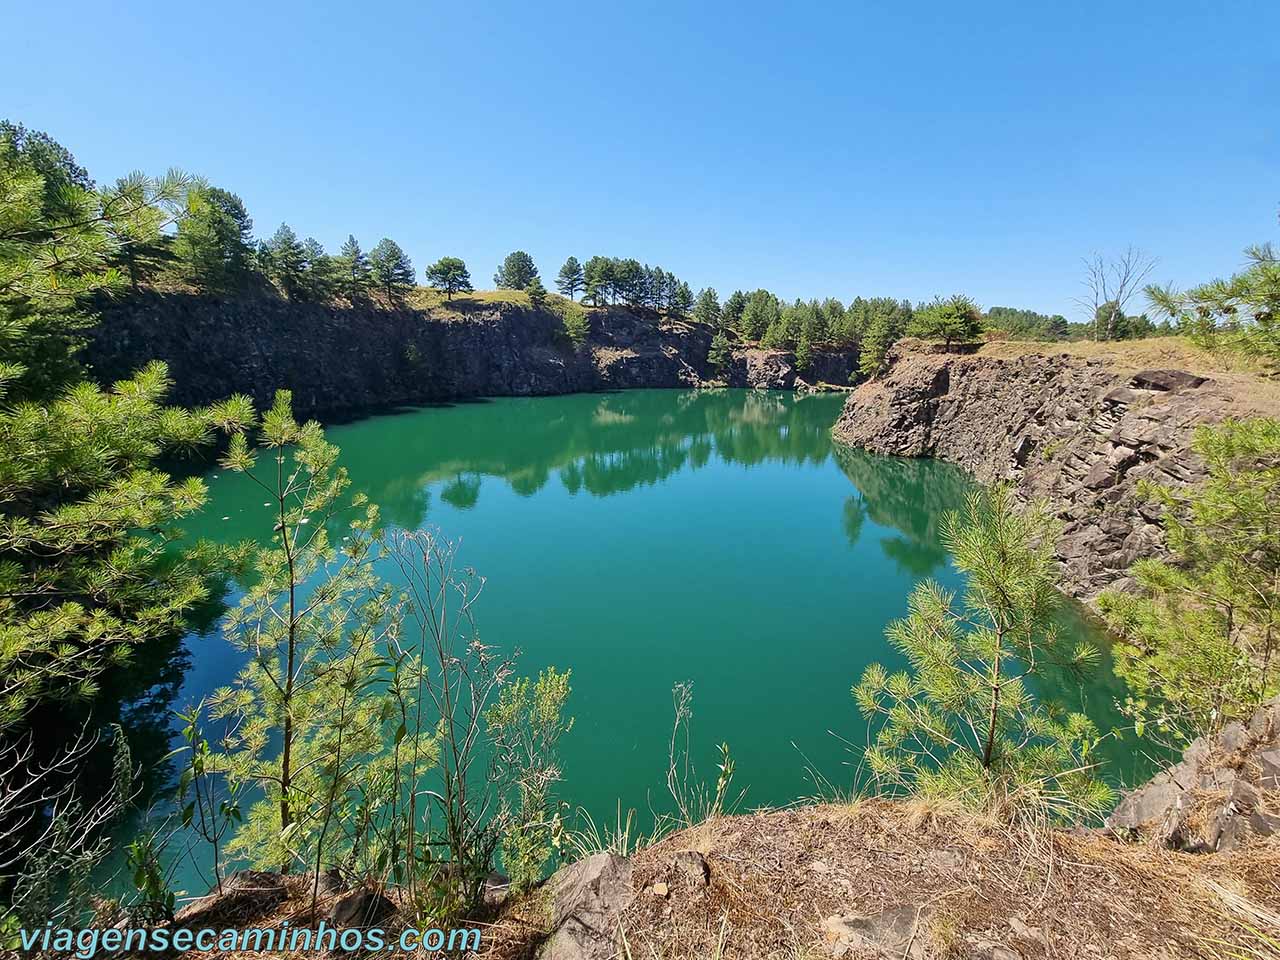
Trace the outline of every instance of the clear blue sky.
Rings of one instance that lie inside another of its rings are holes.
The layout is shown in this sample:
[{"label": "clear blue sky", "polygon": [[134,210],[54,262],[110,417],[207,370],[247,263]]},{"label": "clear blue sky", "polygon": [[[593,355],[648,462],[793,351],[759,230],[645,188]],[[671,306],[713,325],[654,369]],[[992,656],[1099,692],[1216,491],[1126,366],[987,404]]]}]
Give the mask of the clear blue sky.
[{"label": "clear blue sky", "polygon": [[181,167],[241,194],[263,236],[284,220],[333,249],[352,232],[368,247],[386,234],[400,241],[419,268],[445,253],[464,257],[481,287],[509,249],[526,248],[550,279],[567,254],[633,256],[674,270],[696,287],[768,287],[784,297],[969,293],[982,303],[1026,306],[1076,317],[1082,256],[1135,244],[1161,259],[1155,277],[1185,285],[1237,268],[1244,244],[1276,238],[1280,187],[1280,2],[998,3],[873,2],[612,4],[383,2],[379,3],[36,3],[5,0],[6,60],[0,71],[0,114],[54,134],[102,181],[134,169]]}]

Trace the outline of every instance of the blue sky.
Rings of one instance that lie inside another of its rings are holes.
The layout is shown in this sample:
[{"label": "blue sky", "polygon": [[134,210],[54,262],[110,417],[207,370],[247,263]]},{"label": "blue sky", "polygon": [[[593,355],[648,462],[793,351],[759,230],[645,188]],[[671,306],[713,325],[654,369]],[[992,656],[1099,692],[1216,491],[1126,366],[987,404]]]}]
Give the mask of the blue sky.
[{"label": "blue sky", "polygon": [[0,70],[0,114],[54,134],[102,181],[134,169],[181,167],[241,194],[263,236],[283,220],[334,249],[352,232],[368,247],[386,234],[400,241],[419,268],[444,254],[463,256],[482,287],[506,251],[526,248],[549,278],[568,254],[633,256],[674,270],[696,287],[768,287],[783,297],[893,295],[915,300],[962,290],[985,304],[1025,306],[1079,318],[1080,257],[1136,244],[1161,260],[1154,277],[1184,285],[1235,269],[1243,246],[1280,235],[1280,2],[1218,3],[728,3],[610,4],[381,2],[376,4],[5,2],[6,62]]}]

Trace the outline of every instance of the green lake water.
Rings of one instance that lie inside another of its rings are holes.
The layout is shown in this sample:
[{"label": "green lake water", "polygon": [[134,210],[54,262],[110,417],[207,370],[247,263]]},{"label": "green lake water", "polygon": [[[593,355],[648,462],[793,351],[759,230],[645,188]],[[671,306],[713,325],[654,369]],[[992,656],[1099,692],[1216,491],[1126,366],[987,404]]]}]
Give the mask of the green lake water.
[{"label": "green lake water", "polygon": [[[911,587],[926,577],[961,585],[938,539],[941,515],[961,502],[970,482],[948,464],[881,457],[835,449],[828,433],[841,408],[842,396],[795,397],[773,392],[663,390],[472,402],[374,417],[329,429],[357,489],[380,505],[385,522],[403,528],[432,527],[461,542],[460,559],[488,579],[476,615],[485,642],[523,651],[521,673],[534,674],[548,664],[572,670],[574,728],[563,744],[564,798],[611,823],[618,805],[637,808],[644,827],[650,809],[668,809],[664,778],[675,681],[690,681],[694,692],[693,733],[700,773],[714,783],[716,744],[727,741],[737,762],[736,785],[748,788],[744,807],[783,804],[816,793],[809,767],[839,786],[848,787],[866,730],[849,690],[870,662],[901,663],[882,635],[887,622],[904,614]],[[269,536],[272,520],[260,491],[239,475],[212,473],[207,509],[186,526],[190,535],[228,541]],[[218,635],[213,615],[207,628],[187,636],[175,706],[185,706],[232,680],[243,661]],[[1085,692],[1065,685],[1041,692],[1088,711],[1105,731],[1118,722],[1113,706],[1121,686],[1107,669]],[[1127,782],[1146,768],[1129,747],[1114,742],[1109,777]],[[1067,629],[1084,636],[1094,628],[1069,604],[1062,615]]]}]

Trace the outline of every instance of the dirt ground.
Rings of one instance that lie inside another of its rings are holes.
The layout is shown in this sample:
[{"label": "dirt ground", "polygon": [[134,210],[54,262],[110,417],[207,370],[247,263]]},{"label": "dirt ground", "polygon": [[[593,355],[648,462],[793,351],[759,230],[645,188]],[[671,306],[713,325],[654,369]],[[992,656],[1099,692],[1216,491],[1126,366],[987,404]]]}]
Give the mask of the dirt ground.
[{"label": "dirt ground", "polygon": [[[1096,960],[1200,958],[1207,960],[1280,960],[1280,839],[1271,838],[1235,852],[1199,856],[1120,842],[1099,833],[1052,831],[1018,832],[917,802],[868,800],[852,805],[820,805],[726,817],[672,835],[633,856],[633,902],[621,915],[619,960],[798,960],[883,958],[1005,960]],[[484,960],[532,960],[549,935],[549,899],[545,890],[507,905],[489,921],[473,924],[484,931]],[[213,926],[278,926],[285,918],[296,925],[306,914],[309,893],[300,879],[291,879],[283,902],[229,902],[201,918]],[[293,956],[287,953],[191,954],[187,957]],[[840,939],[846,929],[869,930],[872,941]],[[690,849],[701,855],[706,875],[688,868]]]}]

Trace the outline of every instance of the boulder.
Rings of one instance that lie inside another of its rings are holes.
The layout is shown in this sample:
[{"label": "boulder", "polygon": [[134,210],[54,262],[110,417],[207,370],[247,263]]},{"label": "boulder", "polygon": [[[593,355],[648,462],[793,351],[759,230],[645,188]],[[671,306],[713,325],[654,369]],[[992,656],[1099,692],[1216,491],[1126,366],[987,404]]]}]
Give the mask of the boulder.
[{"label": "boulder", "polygon": [[696,886],[707,886],[710,881],[710,868],[705,858],[698,851],[686,850],[677,852],[672,859],[672,865],[679,872],[683,874]]},{"label": "boulder", "polygon": [[175,921],[182,925],[196,927],[201,925],[202,918],[210,915],[223,916],[252,912],[256,915],[268,915],[286,899],[287,893],[284,879],[279,873],[240,869],[222,880],[221,893],[216,886],[204,897],[190,903],[177,912]]},{"label": "boulder", "polygon": [[1137,372],[1130,379],[1130,385],[1142,389],[1161,391],[1171,391],[1195,388],[1205,383],[1207,378],[1192,374],[1185,371],[1165,369],[1151,369]]},{"label": "boulder", "polygon": [[366,887],[362,887],[334,897],[323,913],[335,925],[345,927],[362,927],[375,926],[396,912],[396,905],[379,890]]},{"label": "boulder", "polygon": [[540,953],[541,960],[615,960],[618,954],[617,934],[619,917],[635,897],[632,881],[632,866],[630,860],[615,855],[601,853],[564,867],[551,878],[553,932]]},{"label": "boulder", "polygon": [[871,916],[862,916],[850,914],[830,916],[820,924],[824,938],[830,946],[834,958],[853,958],[867,956],[900,960],[923,960],[926,956],[926,937],[922,936],[921,926],[929,909],[906,905],[891,908]]}]

